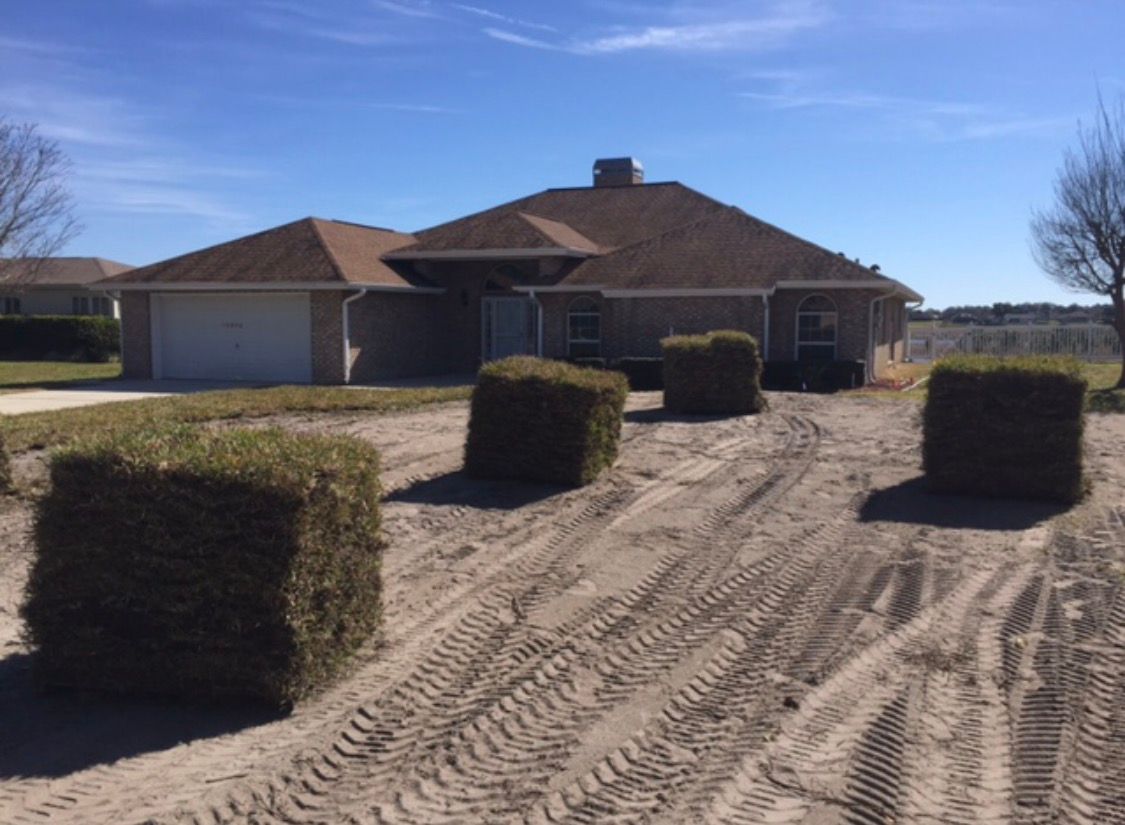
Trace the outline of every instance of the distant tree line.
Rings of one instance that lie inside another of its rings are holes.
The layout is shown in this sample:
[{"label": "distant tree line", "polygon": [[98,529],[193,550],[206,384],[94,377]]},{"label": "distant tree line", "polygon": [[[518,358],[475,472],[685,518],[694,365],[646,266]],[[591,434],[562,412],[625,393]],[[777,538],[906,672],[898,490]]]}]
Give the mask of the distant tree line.
[{"label": "distant tree line", "polygon": [[998,302],[991,305],[975,305],[953,306],[944,309],[928,308],[913,310],[910,315],[911,321],[938,321],[950,323],[985,325],[997,325],[1031,323],[1113,323],[1114,309],[1111,303],[1088,306],[1075,304],[1065,305],[1046,302],[1030,303],[1018,303]]}]

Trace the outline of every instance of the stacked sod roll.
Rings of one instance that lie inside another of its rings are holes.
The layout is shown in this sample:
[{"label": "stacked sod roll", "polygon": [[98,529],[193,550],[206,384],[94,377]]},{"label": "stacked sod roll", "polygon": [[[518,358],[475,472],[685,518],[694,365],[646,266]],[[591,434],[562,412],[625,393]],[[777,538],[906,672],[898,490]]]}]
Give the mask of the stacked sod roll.
[{"label": "stacked sod roll", "polygon": [[616,459],[628,383],[623,373],[579,367],[562,362],[519,356],[488,364],[481,369],[473,395],[465,456],[465,473],[477,478],[505,478],[549,482],[576,486],[590,483]]},{"label": "stacked sod roll", "polygon": [[1037,357],[999,358],[984,356],[955,356],[939,361],[932,371],[924,417],[923,463],[930,489],[939,492],[1074,502],[1083,495],[1082,456],[1083,410],[1086,385],[1079,362],[1069,359]]},{"label": "stacked sod roll", "polygon": [[662,340],[664,376],[664,407],[672,412],[706,414],[744,414],[761,412],[766,405],[761,389],[762,361],[757,341],[747,333],[735,331],[715,331],[703,335],[673,336]]},{"label": "stacked sod roll", "polygon": [[287,706],[327,683],[376,627],[380,613],[380,490],[377,452],[355,439],[291,435],[279,430],[208,431],[184,426],[165,430],[111,436],[62,450],[51,460],[50,489],[38,506],[35,528],[37,550],[22,611],[35,653],[35,672],[41,683],[132,694],[161,694],[194,698],[247,697]]}]

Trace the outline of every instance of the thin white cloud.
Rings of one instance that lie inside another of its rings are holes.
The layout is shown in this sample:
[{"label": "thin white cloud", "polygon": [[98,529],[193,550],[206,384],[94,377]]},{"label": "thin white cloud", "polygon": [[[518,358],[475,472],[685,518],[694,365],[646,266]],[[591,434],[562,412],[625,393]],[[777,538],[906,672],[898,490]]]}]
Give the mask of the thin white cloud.
[{"label": "thin white cloud", "polygon": [[876,120],[883,135],[907,134],[936,142],[992,139],[1010,137],[1031,137],[1056,135],[1073,119],[1061,117],[1030,117],[1015,115],[1000,108],[966,101],[936,100],[860,92],[807,91],[788,78],[777,78],[781,90],[768,92],[752,91],[739,93],[740,97],[778,110],[833,109],[864,111]]},{"label": "thin white cloud", "polygon": [[467,13],[509,25],[513,25],[542,31],[555,32],[559,31],[556,27],[545,24],[505,15],[483,7],[457,3],[452,3],[453,7]]},{"label": "thin white cloud", "polygon": [[525,47],[543,50],[560,51],[565,49],[563,47],[537,39],[528,37],[511,31],[491,27],[487,27],[482,30],[489,37],[504,42]]},{"label": "thin white cloud", "polygon": [[444,17],[427,2],[416,3],[396,2],[392,0],[370,0],[371,6],[403,16],[419,18],[438,19]]},{"label": "thin white cloud", "polygon": [[605,55],[644,50],[680,52],[758,51],[782,45],[801,33],[822,27],[833,18],[825,5],[817,0],[788,0],[767,5],[758,15],[748,16],[739,8],[673,7],[659,12],[666,21],[633,28],[616,28],[605,33],[556,43],[529,37],[504,29],[492,27],[483,30],[486,35],[502,41],[531,48],[565,51],[580,55]]}]

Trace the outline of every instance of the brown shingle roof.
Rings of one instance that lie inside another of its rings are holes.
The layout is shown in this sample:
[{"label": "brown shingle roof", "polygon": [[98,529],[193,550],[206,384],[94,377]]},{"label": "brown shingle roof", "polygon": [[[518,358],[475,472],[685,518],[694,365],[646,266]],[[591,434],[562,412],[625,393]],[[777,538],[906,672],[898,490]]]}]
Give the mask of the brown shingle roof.
[{"label": "brown shingle roof", "polygon": [[769,288],[784,280],[842,280],[895,282],[868,268],[753,217],[734,207],[726,207],[701,219],[604,256],[583,261],[560,284],[572,286],[604,286],[616,289],[666,289]]},{"label": "brown shingle roof", "polygon": [[256,284],[337,282],[343,285],[351,283],[409,288],[415,286],[381,260],[382,255],[414,241],[412,236],[383,229],[314,218],[305,218],[282,226],[126,272],[106,280],[106,285],[134,283],[239,283]]},{"label": "brown shingle roof", "polygon": [[400,251],[435,251],[528,248],[545,245],[530,232],[517,228],[516,216],[523,215],[525,223],[539,222],[526,229],[543,231],[554,241],[571,240],[563,245],[583,249],[582,241],[596,249],[607,250],[627,245],[659,234],[724,208],[722,204],[678,183],[656,183],[635,186],[552,189],[416,233],[417,243]]},{"label": "brown shingle roof", "polygon": [[130,270],[128,265],[96,257],[51,257],[49,258],[25,258],[0,261],[0,277],[4,282],[34,286],[63,286],[87,284]]}]

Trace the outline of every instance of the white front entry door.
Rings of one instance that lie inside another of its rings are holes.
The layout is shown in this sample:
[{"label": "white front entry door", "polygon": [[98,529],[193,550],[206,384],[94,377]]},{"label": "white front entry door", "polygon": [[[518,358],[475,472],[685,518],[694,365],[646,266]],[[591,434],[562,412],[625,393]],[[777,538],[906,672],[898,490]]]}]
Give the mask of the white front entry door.
[{"label": "white front entry door", "polygon": [[515,355],[535,354],[537,347],[537,304],[530,299],[520,296],[485,297],[482,302],[482,354],[485,361],[496,360]]},{"label": "white front entry door", "polygon": [[151,301],[154,378],[217,380],[240,380],[308,383],[312,377],[311,359],[310,304],[308,293],[213,293],[169,294],[153,294]]}]

